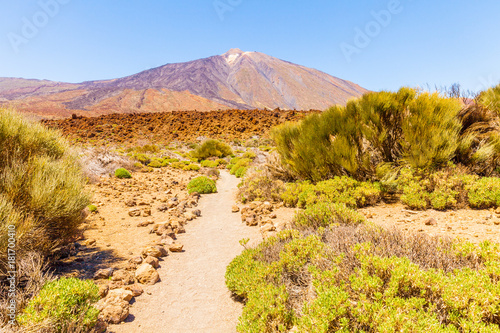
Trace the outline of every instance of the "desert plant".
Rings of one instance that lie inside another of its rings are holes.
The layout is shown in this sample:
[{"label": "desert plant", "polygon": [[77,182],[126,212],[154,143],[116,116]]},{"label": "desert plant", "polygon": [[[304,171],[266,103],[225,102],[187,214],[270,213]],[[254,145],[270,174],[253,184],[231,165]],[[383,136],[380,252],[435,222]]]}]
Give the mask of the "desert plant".
[{"label": "desert plant", "polygon": [[217,192],[215,181],[204,176],[200,176],[193,179],[188,183],[187,187],[188,191],[190,194],[196,192],[202,194],[208,194]]},{"label": "desert plant", "polygon": [[148,164],[149,167],[156,168],[161,168],[163,163],[163,161],[162,160],[154,159]]},{"label": "desert plant", "polygon": [[44,285],[39,294],[33,298],[20,316],[18,316],[18,321],[21,326],[35,326],[42,323],[47,324],[57,332],[66,332],[68,327],[72,327],[74,331],[76,326],[86,331],[92,328],[97,322],[99,311],[91,305],[95,304],[99,299],[99,288],[91,280],[81,280],[74,278],[63,278],[50,282]]},{"label": "desert plant", "polygon": [[461,106],[457,99],[443,97],[436,93],[432,94],[419,92],[409,88],[402,88],[397,93],[385,92],[369,93],[357,100],[349,101],[345,107],[335,106],[320,114],[313,114],[294,124],[286,123],[274,129],[271,134],[275,142],[283,163],[298,177],[316,182],[336,176],[348,175],[360,180],[374,177],[377,165],[383,163],[409,164],[416,168],[432,168],[444,165],[455,156],[459,143],[460,122],[458,116]]},{"label": "desert plant", "polygon": [[115,170],[115,176],[118,178],[123,179],[132,178],[132,177],[131,173],[127,170],[123,168],[118,168],[120,169]]},{"label": "desert plant", "polygon": [[191,164],[184,166],[183,170],[188,171],[198,171],[200,170],[200,166],[195,164]]},{"label": "desert plant", "polygon": [[277,202],[282,201],[281,196],[285,189],[284,183],[280,180],[274,179],[270,173],[263,170],[253,169],[247,173],[241,184],[239,186],[239,197],[242,202],[245,203],[253,201],[264,201]]},{"label": "desert plant", "polygon": [[[90,203],[88,195],[84,192],[85,180],[76,156],[57,132],[48,129],[40,124],[29,121],[12,111],[0,110],[0,230],[0,255],[3,259],[7,252],[8,234],[9,225],[16,230],[17,250],[20,257],[24,251],[39,251],[46,254],[58,243],[62,243],[73,235],[83,219],[82,211]],[[2,267],[1,272],[5,272]]]},{"label": "desert plant", "polygon": [[297,213],[294,218],[293,221],[294,226],[299,229],[308,228],[317,229],[321,227],[326,227],[335,224],[357,224],[365,222],[364,216],[342,203],[331,203],[321,202],[310,206],[304,210]]},{"label": "desert plant", "polygon": [[287,230],[267,239],[255,248],[248,248],[231,262],[226,271],[226,284],[235,295],[245,300],[245,306],[238,327],[238,332],[270,332],[289,331],[295,326],[298,332],[388,332],[403,331],[458,332],[462,331],[487,332],[500,331],[494,315],[500,293],[497,288],[498,264],[498,244],[484,243],[477,247],[471,244],[418,234],[409,235],[397,230],[387,230],[365,224],[343,224],[302,233],[296,230]]},{"label": "desert plant", "polygon": [[210,157],[218,157],[218,158],[227,156],[232,154],[232,150],[230,146],[223,142],[216,140],[211,139],[204,142],[197,148],[191,152],[191,156],[200,160],[204,160]]}]

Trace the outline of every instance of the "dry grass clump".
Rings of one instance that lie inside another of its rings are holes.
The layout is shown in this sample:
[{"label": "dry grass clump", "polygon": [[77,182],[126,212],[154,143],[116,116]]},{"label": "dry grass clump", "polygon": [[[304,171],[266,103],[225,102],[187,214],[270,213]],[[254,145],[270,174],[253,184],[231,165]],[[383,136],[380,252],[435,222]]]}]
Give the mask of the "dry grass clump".
[{"label": "dry grass clump", "polygon": [[97,181],[102,176],[108,176],[114,174],[115,170],[122,168],[129,169],[134,169],[133,162],[127,158],[119,155],[106,147],[97,147],[95,148],[90,148],[83,151],[80,155],[80,162],[87,178],[92,182]]},{"label": "dry grass clump", "polygon": [[[34,295],[37,295],[45,283],[55,279],[49,269],[48,264],[40,254],[35,252],[29,252],[17,261],[17,275],[16,277],[18,282],[15,299],[17,309],[23,309]],[[2,284],[0,287],[0,331],[10,332],[9,329],[14,333],[14,328],[5,323],[10,320],[8,307],[9,305],[9,296],[8,298],[9,289],[7,285]],[[31,332],[29,331],[21,331],[17,326],[15,332]],[[35,330],[30,331],[35,333]]]}]

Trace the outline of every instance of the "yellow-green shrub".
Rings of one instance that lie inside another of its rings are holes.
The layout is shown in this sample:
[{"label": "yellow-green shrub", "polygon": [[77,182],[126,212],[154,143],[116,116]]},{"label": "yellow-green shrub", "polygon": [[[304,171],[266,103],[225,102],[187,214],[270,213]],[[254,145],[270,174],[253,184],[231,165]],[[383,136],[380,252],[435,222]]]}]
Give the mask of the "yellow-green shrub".
[{"label": "yellow-green shrub", "polygon": [[84,331],[88,331],[95,326],[98,318],[99,311],[91,305],[95,304],[99,299],[99,288],[93,281],[87,280],[81,280],[74,278],[61,278],[61,279],[50,282],[43,286],[39,294],[35,296],[17,319],[21,327],[34,327],[41,324],[48,326],[55,332]]},{"label": "yellow-green shrub", "polygon": [[40,124],[29,121],[12,111],[0,110],[0,251],[2,258],[7,254],[8,225],[14,225],[16,230],[17,249],[19,257],[26,251],[39,251],[45,253],[49,252],[53,247],[55,242],[63,242],[73,234],[82,221],[82,211],[90,203],[88,195],[84,192],[85,180],[75,154],[72,153],[67,144],[57,132],[48,129]]},{"label": "yellow-green shrub", "polygon": [[202,143],[201,145],[191,152],[191,156],[200,160],[204,160],[210,157],[223,157],[233,154],[231,147],[225,143],[217,140],[209,139]]},{"label": "yellow-green shrub", "polygon": [[287,230],[267,239],[255,248],[247,249],[230,263],[226,272],[226,284],[235,295],[247,300],[238,327],[238,332],[272,332],[287,331],[294,327],[299,332],[395,332],[399,331],[418,332],[500,332],[496,315],[500,302],[500,268],[499,245],[484,243],[477,247],[471,244],[441,239],[420,234],[410,235],[395,230],[391,231],[368,225],[355,225],[349,224],[325,229],[321,228],[311,234],[310,230],[302,234],[296,230]]},{"label": "yellow-green shrub", "polygon": [[362,207],[374,204],[380,200],[380,187],[377,183],[361,182],[349,177],[343,176],[320,182],[315,185],[308,182],[302,182],[286,184],[286,191],[281,195],[285,205],[292,207],[298,206],[304,208],[319,202],[338,203],[343,203],[351,207]]},{"label": "yellow-green shrub", "polygon": [[196,192],[200,194],[208,194],[217,192],[216,184],[215,181],[204,176],[200,176],[193,179],[188,183],[187,187],[189,194]]}]

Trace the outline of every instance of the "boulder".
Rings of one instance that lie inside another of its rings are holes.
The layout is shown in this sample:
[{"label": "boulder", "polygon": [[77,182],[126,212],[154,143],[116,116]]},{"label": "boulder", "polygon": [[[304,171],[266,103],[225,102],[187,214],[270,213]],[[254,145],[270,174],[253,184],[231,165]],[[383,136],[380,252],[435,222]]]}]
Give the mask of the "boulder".
[{"label": "boulder", "polygon": [[140,296],[144,292],[142,287],[141,286],[137,284],[132,284],[134,285],[129,285],[125,287],[124,288],[124,289],[132,292],[134,298],[135,297]]},{"label": "boulder", "polygon": [[168,252],[161,246],[152,246],[148,247],[142,251],[142,256],[145,258],[149,256],[151,256],[157,258],[164,257],[168,255]]},{"label": "boulder", "polygon": [[145,258],[144,262],[149,264],[155,268],[158,268],[159,264],[159,259],[155,257],[149,256]]},{"label": "boulder", "polygon": [[112,281],[122,281],[124,284],[125,285],[133,284],[135,282],[134,279],[133,274],[128,271],[123,269],[119,269],[119,270],[114,271],[112,277]]},{"label": "boulder", "polygon": [[137,208],[133,208],[135,209],[132,209],[128,211],[128,215],[131,217],[137,217],[141,216],[141,210]]},{"label": "boulder", "polygon": [[93,278],[96,279],[107,279],[113,274],[114,268],[108,268],[104,269],[100,269],[94,274]]},{"label": "boulder", "polygon": [[170,245],[169,246],[169,250],[172,252],[183,252],[183,245],[178,243],[174,243]]},{"label": "boulder", "polygon": [[113,289],[115,290],[110,290],[108,293],[108,297],[118,297],[118,298],[127,302],[128,302],[133,298],[133,294],[132,291],[124,289]]},{"label": "boulder", "polygon": [[153,266],[147,263],[142,263],[137,269],[135,273],[135,277],[139,283],[152,285],[156,283],[159,279],[159,275],[158,273]]},{"label": "boulder", "polygon": [[99,286],[99,292],[100,298],[104,298],[106,297],[108,293],[110,288],[109,289],[109,285],[106,284],[104,285]]},{"label": "boulder", "polygon": [[123,321],[128,317],[129,313],[129,303],[118,297],[107,297],[102,299],[94,305],[100,312],[99,317],[101,319],[105,322],[113,324],[118,324]]}]

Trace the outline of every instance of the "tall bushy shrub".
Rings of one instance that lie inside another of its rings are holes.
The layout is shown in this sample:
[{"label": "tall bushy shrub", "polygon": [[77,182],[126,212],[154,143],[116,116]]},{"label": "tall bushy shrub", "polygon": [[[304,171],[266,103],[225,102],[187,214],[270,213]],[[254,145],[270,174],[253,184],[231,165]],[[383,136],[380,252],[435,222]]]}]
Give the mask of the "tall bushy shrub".
[{"label": "tall bushy shrub", "polygon": [[191,153],[192,157],[202,160],[206,159],[210,157],[219,157],[217,158],[228,156],[233,154],[232,150],[230,146],[223,142],[217,140],[209,139],[204,142],[198,147],[193,151]]},{"label": "tall bushy shrub", "polygon": [[82,211],[89,203],[89,198],[84,192],[85,181],[76,157],[58,133],[39,124],[29,121],[12,111],[0,110],[0,252],[4,256],[7,252],[8,226],[15,226],[19,255],[24,251],[32,251],[47,252],[58,242],[62,241],[72,234],[82,220]]},{"label": "tall bushy shrub", "polygon": [[403,121],[403,151],[402,158],[410,165],[416,168],[426,168],[434,166],[442,165],[453,158],[458,145],[458,137],[460,129],[460,123],[457,116],[461,108],[460,102],[456,99],[444,98],[438,94],[422,93],[409,103],[409,114]]},{"label": "tall bushy shrub", "polygon": [[300,178],[316,181],[342,175],[348,175],[359,179],[368,178],[375,174],[376,167],[380,162],[406,164],[420,168],[427,168],[441,165],[453,158],[458,145],[460,123],[457,117],[461,107],[458,99],[446,98],[438,94],[421,93],[409,88],[402,88],[397,93],[387,92],[368,93],[359,99],[348,102],[345,107],[336,106],[320,114],[314,114],[295,124],[286,123],[274,129],[272,135],[283,162]]}]

